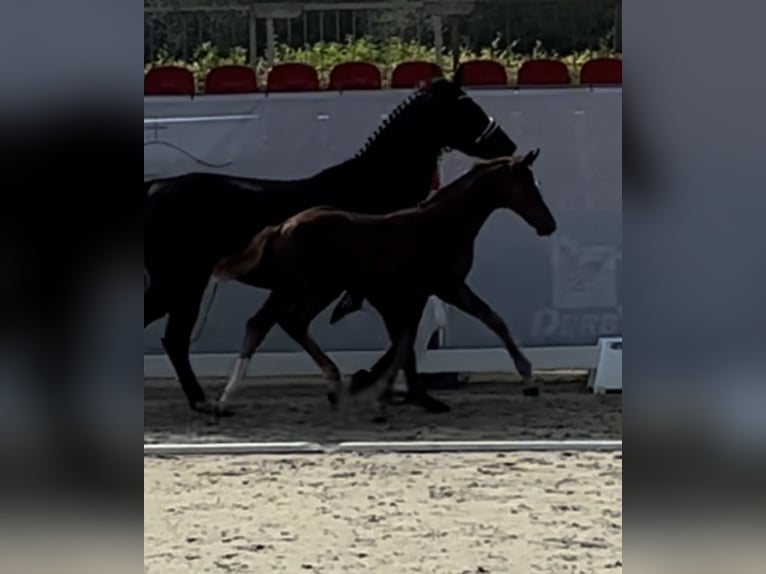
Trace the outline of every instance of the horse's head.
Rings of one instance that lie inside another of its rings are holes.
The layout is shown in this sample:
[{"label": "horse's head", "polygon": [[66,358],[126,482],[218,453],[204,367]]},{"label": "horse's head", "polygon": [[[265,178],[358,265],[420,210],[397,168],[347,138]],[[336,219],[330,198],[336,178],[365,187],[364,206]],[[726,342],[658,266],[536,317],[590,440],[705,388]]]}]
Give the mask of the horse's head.
[{"label": "horse's head", "polygon": [[516,150],[516,145],[493,118],[487,115],[484,111],[460,86],[460,79],[457,75],[453,81],[443,78],[435,79],[426,89],[431,95],[437,116],[437,127],[443,148],[456,149],[471,157],[486,159],[512,155]]},{"label": "horse's head", "polygon": [[389,114],[356,155],[354,159],[361,159],[367,173],[370,168],[379,173],[375,179],[376,185],[388,188],[386,210],[395,210],[422,200],[429,192],[439,155],[447,149],[456,149],[471,157],[485,159],[510,156],[516,151],[516,145],[503,130],[456,82],[443,78],[438,78],[416,91],[403,101]]},{"label": "horse's head", "polygon": [[541,150],[537,149],[528,153],[524,156],[500,159],[488,163],[488,168],[500,179],[493,181],[494,188],[499,195],[498,201],[502,206],[510,209],[518,214],[541,236],[549,236],[556,230],[557,224],[550,210],[546,204],[541,194],[539,184],[532,171],[532,167]]}]

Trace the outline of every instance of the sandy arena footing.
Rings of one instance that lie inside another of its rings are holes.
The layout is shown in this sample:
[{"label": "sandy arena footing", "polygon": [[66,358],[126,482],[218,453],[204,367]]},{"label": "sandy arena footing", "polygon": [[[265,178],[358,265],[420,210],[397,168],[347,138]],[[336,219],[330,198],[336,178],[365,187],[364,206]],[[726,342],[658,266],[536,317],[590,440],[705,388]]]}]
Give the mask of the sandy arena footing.
[{"label": "sandy arena footing", "polygon": [[[161,574],[217,572],[288,573],[426,573],[441,574],[618,573],[622,571],[622,452],[517,452],[504,454],[363,454],[175,457],[145,458],[145,572]],[[621,439],[621,396],[595,396],[586,392],[582,381],[546,385],[546,395],[533,400],[522,396],[518,385],[490,381],[434,394],[454,408],[447,415],[429,415],[411,406],[395,407],[388,425],[374,425],[361,409],[356,418],[341,424],[326,405],[322,385],[298,382],[285,385],[262,382],[244,388],[236,417],[216,420],[189,414],[177,384],[148,382],[145,393],[145,442],[277,441],[458,440]],[[206,384],[211,396],[220,391],[221,381]]]}]

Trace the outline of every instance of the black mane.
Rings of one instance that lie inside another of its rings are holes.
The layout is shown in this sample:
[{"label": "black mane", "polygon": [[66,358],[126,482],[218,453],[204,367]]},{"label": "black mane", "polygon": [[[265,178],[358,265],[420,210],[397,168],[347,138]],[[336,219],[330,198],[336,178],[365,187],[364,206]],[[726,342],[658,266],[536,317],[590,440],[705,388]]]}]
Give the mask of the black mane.
[{"label": "black mane", "polygon": [[376,142],[379,137],[391,124],[395,120],[419,98],[423,97],[427,93],[424,89],[419,89],[411,94],[396,106],[382,121],[371,135],[367,139],[361,148],[357,152],[354,157],[360,157]]}]

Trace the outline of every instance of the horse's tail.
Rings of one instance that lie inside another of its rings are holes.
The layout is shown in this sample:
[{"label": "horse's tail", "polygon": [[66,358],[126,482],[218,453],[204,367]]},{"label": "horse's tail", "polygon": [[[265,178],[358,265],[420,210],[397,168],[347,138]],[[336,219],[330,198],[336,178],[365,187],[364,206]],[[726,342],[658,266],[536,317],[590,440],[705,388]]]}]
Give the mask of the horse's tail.
[{"label": "horse's tail", "polygon": [[350,290],[345,293],[332,312],[330,320],[330,324],[334,324],[347,315],[348,315],[361,309],[365,298],[363,294]]},{"label": "horse's tail", "polygon": [[145,201],[149,199],[151,195],[152,195],[158,190],[160,186],[161,180],[155,179],[152,179],[144,181],[144,199]]},{"label": "horse's tail", "polygon": [[240,252],[234,255],[223,257],[216,265],[213,270],[213,276],[219,279],[232,279],[243,276],[257,266],[262,262],[276,235],[278,230],[278,226],[268,226],[254,237],[246,248]]}]

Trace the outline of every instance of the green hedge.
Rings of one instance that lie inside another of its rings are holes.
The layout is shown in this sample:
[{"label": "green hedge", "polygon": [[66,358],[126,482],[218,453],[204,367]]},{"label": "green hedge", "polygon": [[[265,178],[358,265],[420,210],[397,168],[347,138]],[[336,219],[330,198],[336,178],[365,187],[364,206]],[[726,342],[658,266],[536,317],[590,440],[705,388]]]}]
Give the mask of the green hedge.
[{"label": "green hedge", "polygon": [[[275,50],[275,63],[298,62],[310,64],[318,70],[322,82],[326,82],[330,71],[337,63],[360,60],[374,63],[380,68],[386,82],[394,67],[401,62],[416,60],[437,61],[435,48],[412,42],[406,42],[398,38],[376,41],[365,38],[349,39],[345,43],[321,42],[296,49],[285,44],[277,44]],[[581,65],[593,57],[605,56],[620,57],[604,41],[599,49],[569,54],[562,54],[546,50],[539,41],[530,53],[518,53],[514,51],[515,44],[501,50],[496,43],[477,52],[466,49],[460,51],[460,62],[477,58],[494,60],[503,63],[512,82],[520,66],[524,61],[535,58],[552,58],[561,60],[569,66],[573,82],[577,82]],[[178,65],[191,69],[200,85],[209,70],[214,67],[227,64],[248,64],[246,48],[238,47],[222,54],[209,43],[198,46],[191,61],[174,59],[161,53],[152,64],[145,64],[145,71],[154,65]],[[445,51],[443,55],[443,68],[446,74],[452,74],[452,54]],[[268,69],[264,59],[259,59],[255,65],[260,78],[265,78]]]}]

